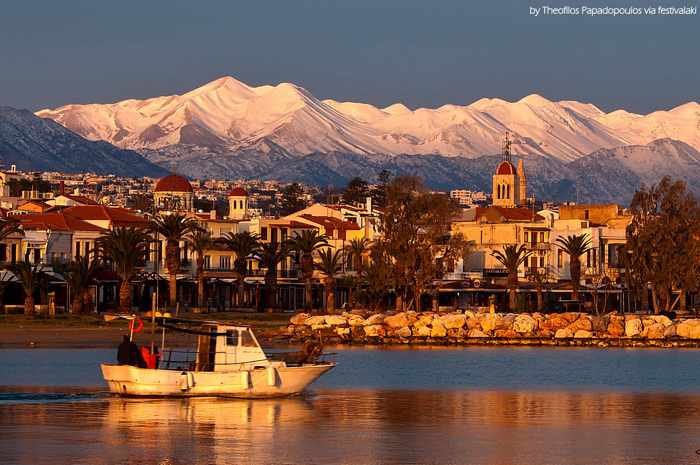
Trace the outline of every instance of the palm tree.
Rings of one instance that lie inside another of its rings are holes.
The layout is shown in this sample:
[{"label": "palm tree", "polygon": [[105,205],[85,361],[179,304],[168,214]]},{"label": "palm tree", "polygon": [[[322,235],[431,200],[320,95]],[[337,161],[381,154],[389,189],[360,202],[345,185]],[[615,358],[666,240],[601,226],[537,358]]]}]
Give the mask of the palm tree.
[{"label": "palm tree", "polygon": [[312,306],[312,284],[314,265],[313,253],[317,250],[328,245],[327,236],[319,234],[318,230],[314,229],[306,229],[296,234],[292,240],[292,248],[297,254],[297,258],[300,264],[303,278],[305,282],[305,309],[310,310]]},{"label": "palm tree", "polygon": [[139,265],[145,258],[148,252],[148,235],[141,229],[133,227],[118,227],[103,233],[96,241],[98,253],[101,260],[111,262],[117,274],[121,280],[119,295],[120,310],[124,312],[129,312],[131,307],[131,280],[136,273]]},{"label": "palm tree", "polygon": [[77,258],[68,264],[68,268],[64,276],[71,291],[71,311],[76,314],[81,313],[87,300],[89,295],[88,291],[90,285],[97,275],[101,268],[100,262],[92,257],[86,255]]},{"label": "palm tree", "polygon": [[326,312],[330,314],[334,312],[335,298],[334,293],[335,279],[336,275],[342,271],[343,263],[342,264],[343,254],[343,250],[338,250],[334,251],[328,248],[319,252],[320,261],[313,266],[322,273],[325,277],[324,281],[326,294]]},{"label": "palm tree", "polygon": [[351,262],[354,270],[358,276],[362,274],[363,268],[363,257],[368,252],[370,245],[370,240],[366,238],[356,238],[351,240],[349,244],[346,247],[347,255]]},{"label": "palm tree", "polygon": [[289,244],[286,242],[278,243],[263,243],[260,247],[255,257],[261,267],[266,269],[265,277],[266,305],[267,308],[272,308],[276,306],[277,268],[277,266],[285,260],[289,255]]},{"label": "palm tree", "polygon": [[517,306],[518,269],[528,258],[533,253],[527,251],[524,244],[518,245],[512,244],[504,246],[503,251],[493,251],[492,254],[506,269],[508,273],[509,299],[509,307],[510,311],[515,311]]},{"label": "palm tree", "polygon": [[532,269],[528,274],[528,278],[534,285],[536,291],[537,307],[537,311],[542,311],[544,306],[544,299],[543,290],[545,286],[546,286],[550,279],[550,270],[546,267],[541,269]]},{"label": "palm tree", "polygon": [[187,243],[194,253],[196,253],[196,267],[197,285],[198,289],[197,294],[197,307],[200,309],[204,307],[206,302],[205,297],[205,280],[204,273],[205,255],[206,251],[211,249],[213,245],[213,240],[209,232],[198,228],[190,233],[187,239]]},{"label": "palm tree", "polygon": [[166,266],[168,270],[169,284],[169,306],[174,307],[177,301],[177,274],[179,273],[181,265],[180,252],[180,242],[184,240],[186,236],[200,227],[194,218],[189,218],[183,214],[174,213],[167,215],[158,215],[151,220],[150,229],[155,233],[163,237],[166,242]]},{"label": "palm tree", "polygon": [[581,271],[580,257],[586,253],[591,247],[591,241],[586,233],[578,235],[570,235],[566,237],[558,237],[556,241],[557,245],[569,255],[570,259],[569,267],[572,285],[572,300],[578,300],[578,291],[580,283]]},{"label": "palm tree", "polygon": [[260,248],[260,240],[259,236],[248,231],[237,233],[228,233],[222,238],[227,248],[235,253],[236,257],[234,261],[234,269],[238,277],[239,282],[237,294],[237,305],[243,305],[244,293],[244,280],[247,273],[247,260],[251,257],[256,255]]},{"label": "palm tree", "polygon": [[24,315],[33,315],[35,311],[34,293],[39,289],[44,272],[42,270],[42,265],[39,263],[32,264],[26,256],[25,260],[14,263],[8,266],[8,270],[12,272],[19,281],[25,293],[24,310]]}]

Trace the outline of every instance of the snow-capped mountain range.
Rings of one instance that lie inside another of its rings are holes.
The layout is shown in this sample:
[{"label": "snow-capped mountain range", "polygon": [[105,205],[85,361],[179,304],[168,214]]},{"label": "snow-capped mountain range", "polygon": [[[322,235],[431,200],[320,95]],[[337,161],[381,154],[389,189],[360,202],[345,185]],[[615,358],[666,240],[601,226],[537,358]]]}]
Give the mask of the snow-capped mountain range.
[{"label": "snow-capped mountain range", "polygon": [[566,162],[575,160],[597,150],[630,145],[644,145],[661,138],[678,140],[700,150],[700,103],[690,102],[670,110],[641,115],[619,110],[606,113],[592,104],[573,101],[554,102],[533,94],[515,102],[484,98],[468,105],[446,105],[433,109],[421,108],[412,110],[399,103],[381,109],[369,104],[318,99],[305,89],[289,83],[251,87],[231,77],[223,77],[184,94],[139,100],[132,99],[109,104],[70,105],[36,112],[38,116],[52,119],[89,140],[105,140],[119,147],[145,152],[158,151],[160,158],[178,154],[200,152],[209,156],[218,153],[284,152],[290,156],[302,156],[316,153],[340,153],[366,155],[436,155],[474,158],[482,155],[500,153],[505,130],[512,132],[514,154],[542,156]]}]

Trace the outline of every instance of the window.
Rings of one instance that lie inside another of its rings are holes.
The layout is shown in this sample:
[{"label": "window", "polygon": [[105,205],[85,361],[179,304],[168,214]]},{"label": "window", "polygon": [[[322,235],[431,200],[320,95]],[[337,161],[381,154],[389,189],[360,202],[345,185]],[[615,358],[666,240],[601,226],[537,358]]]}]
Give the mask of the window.
[{"label": "window", "polygon": [[584,218],[585,220],[589,220],[590,216],[590,214],[589,210],[584,210]]},{"label": "window", "polygon": [[267,240],[268,227],[261,227],[261,234],[260,232],[261,239],[266,240]]},{"label": "window", "polygon": [[545,232],[543,231],[541,232],[540,233],[540,242],[544,243],[545,241]]},{"label": "window", "polygon": [[246,330],[241,332],[241,346],[246,347],[257,347],[257,345],[254,340],[252,336],[248,330]]},{"label": "window", "polygon": [[595,269],[597,266],[597,249],[593,249],[591,250],[592,254],[592,265]]},{"label": "window", "polygon": [[532,268],[536,268],[537,266],[537,257],[533,256],[531,257],[530,258],[530,267]]},{"label": "window", "polygon": [[287,235],[288,231],[287,228],[281,228],[281,240],[284,241],[287,239]]},{"label": "window", "polygon": [[7,246],[4,244],[0,244],[0,261],[4,262],[7,261]]},{"label": "window", "polygon": [[227,330],[226,333],[226,345],[236,347],[238,344],[238,331],[236,330]]},{"label": "window", "polygon": [[586,253],[586,265],[589,269],[591,266],[591,250],[588,250]]},{"label": "window", "polygon": [[204,260],[204,268],[207,269],[211,267],[211,256],[209,255],[205,255]]},{"label": "window", "polygon": [[75,257],[78,258],[82,257],[81,256],[81,243],[80,241],[76,241]]},{"label": "window", "polygon": [[529,240],[530,235],[528,231],[525,231],[524,236],[524,240],[526,243],[530,241]]},{"label": "window", "polygon": [[271,230],[271,242],[273,243],[277,243],[277,229],[273,228]]},{"label": "window", "polygon": [[560,249],[558,249],[557,258],[557,265],[560,269],[563,265],[563,251]]},{"label": "window", "polygon": [[543,268],[545,267],[545,257],[543,256],[541,256],[539,260],[540,262],[540,267]]},{"label": "window", "polygon": [[220,268],[225,269],[229,269],[230,267],[230,257],[228,256],[221,256],[220,259]]}]

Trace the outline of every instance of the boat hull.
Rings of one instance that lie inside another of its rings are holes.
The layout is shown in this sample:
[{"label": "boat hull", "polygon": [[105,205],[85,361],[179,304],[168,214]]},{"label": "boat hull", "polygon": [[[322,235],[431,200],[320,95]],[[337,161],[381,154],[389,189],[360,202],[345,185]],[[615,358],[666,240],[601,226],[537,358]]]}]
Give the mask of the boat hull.
[{"label": "boat hull", "polygon": [[271,366],[246,370],[222,372],[218,371],[183,371],[140,368],[128,365],[102,364],[101,368],[103,376],[111,392],[121,396],[182,397],[213,396],[243,398],[270,398],[291,396],[299,394],[320,376],[334,367],[334,363],[294,366]]}]

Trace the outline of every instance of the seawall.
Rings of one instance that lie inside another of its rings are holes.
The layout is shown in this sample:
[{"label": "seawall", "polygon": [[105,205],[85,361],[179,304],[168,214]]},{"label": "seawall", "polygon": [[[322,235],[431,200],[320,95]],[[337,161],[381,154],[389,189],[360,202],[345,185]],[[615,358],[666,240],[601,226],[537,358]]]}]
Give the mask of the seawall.
[{"label": "seawall", "polygon": [[322,341],[326,343],[367,344],[411,344],[539,346],[649,347],[700,347],[700,319],[690,318],[681,318],[674,320],[662,315],[643,315],[610,313],[598,316],[574,312],[544,314],[540,313],[485,313],[472,311],[444,313],[425,312],[371,313],[361,310],[355,310],[339,314],[325,315],[295,314],[281,337],[290,342]]}]

